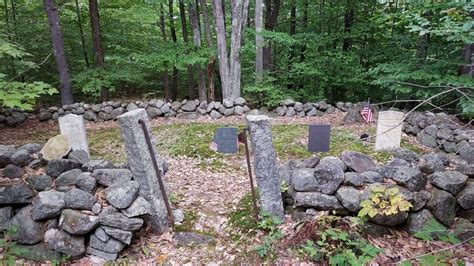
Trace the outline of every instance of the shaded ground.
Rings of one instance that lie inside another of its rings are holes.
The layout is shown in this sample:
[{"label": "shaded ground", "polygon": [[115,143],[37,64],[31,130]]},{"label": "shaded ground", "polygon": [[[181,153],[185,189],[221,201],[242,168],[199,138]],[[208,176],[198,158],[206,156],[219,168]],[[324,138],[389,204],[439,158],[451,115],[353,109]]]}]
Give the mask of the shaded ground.
[{"label": "shaded ground", "polygon": [[[172,233],[156,236],[141,232],[128,249],[122,254],[121,259],[126,262],[160,263],[167,262],[175,264],[196,263],[261,262],[253,249],[262,241],[263,231],[257,230],[255,222],[250,218],[250,203],[248,178],[243,149],[236,155],[224,155],[213,152],[208,148],[216,128],[222,126],[237,126],[243,129],[245,122],[244,117],[223,118],[218,121],[202,118],[197,121],[188,121],[161,118],[151,122],[159,151],[168,161],[170,168],[165,178],[172,191],[170,197],[172,202],[185,212],[185,222],[175,227],[174,231],[191,231],[213,236],[217,241],[212,245],[178,247],[172,240]],[[313,155],[306,150],[307,124],[331,123],[333,128],[331,139],[331,152],[320,156],[338,155],[344,150],[356,150],[370,155],[380,162],[384,162],[390,159],[390,153],[373,151],[373,143],[361,142],[358,137],[363,133],[375,134],[375,125],[368,126],[361,124],[350,126],[340,126],[342,115],[336,114],[323,117],[305,118],[276,118],[272,120],[274,145],[280,161],[296,158],[302,159]],[[91,153],[93,157],[100,157],[119,162],[126,161],[123,144],[120,133],[115,122],[87,124]],[[442,243],[432,244],[417,240],[404,233],[396,232],[393,236],[370,240],[373,244],[386,250],[377,261],[383,263],[409,257],[446,244]],[[58,126],[54,124],[30,121],[16,128],[0,130],[0,143],[18,145],[31,142],[43,143],[59,132]],[[293,253],[284,251],[279,253],[276,261],[289,263],[305,259]],[[420,152],[427,151],[416,145],[413,137],[403,136],[402,146]],[[282,227],[287,228],[292,226],[291,218],[288,217]],[[85,258],[78,263],[89,263],[91,259]],[[459,249],[461,254],[466,254],[464,249]],[[394,254],[400,257],[394,259]]]}]

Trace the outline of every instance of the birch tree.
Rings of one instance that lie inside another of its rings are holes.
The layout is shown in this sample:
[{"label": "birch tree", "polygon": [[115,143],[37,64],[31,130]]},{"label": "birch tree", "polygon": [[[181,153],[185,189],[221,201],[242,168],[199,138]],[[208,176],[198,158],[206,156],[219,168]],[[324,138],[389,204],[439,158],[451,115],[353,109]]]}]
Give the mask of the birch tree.
[{"label": "birch tree", "polygon": [[228,51],[226,42],[225,17],[222,5],[222,0],[213,0],[217,39],[217,45],[222,91],[224,99],[232,99],[240,97],[241,93],[241,69],[240,52],[242,44],[242,34],[247,20],[249,0],[236,1],[232,1],[232,20],[230,46],[230,54]]},{"label": "birch tree", "polygon": [[256,61],[255,59],[256,65],[256,82],[258,83],[262,81],[263,75],[263,45],[264,47],[262,32],[263,24],[262,26],[263,14],[263,6],[262,8],[263,3],[262,0],[256,0],[255,11],[255,18],[256,40]]},{"label": "birch tree", "polygon": [[[199,24],[198,17],[198,13],[196,7],[192,1],[190,1],[188,5],[188,10],[193,36],[193,42],[196,47],[201,47],[201,40]],[[199,99],[202,103],[202,101],[207,101],[206,85],[205,73],[201,66],[197,66],[198,78],[198,85]]]}]

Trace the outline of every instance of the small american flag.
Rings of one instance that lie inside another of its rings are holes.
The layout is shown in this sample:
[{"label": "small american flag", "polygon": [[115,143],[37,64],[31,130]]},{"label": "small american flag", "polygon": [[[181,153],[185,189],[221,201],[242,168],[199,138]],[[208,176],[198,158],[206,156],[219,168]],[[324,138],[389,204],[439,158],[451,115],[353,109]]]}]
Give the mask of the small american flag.
[{"label": "small american flag", "polygon": [[363,108],[361,112],[361,115],[365,122],[368,124],[373,122],[373,113],[370,107],[370,105],[368,102]]},{"label": "small american flag", "polygon": [[210,144],[209,143],[209,148],[215,152],[217,152],[218,148],[217,143],[216,143],[214,138]]}]

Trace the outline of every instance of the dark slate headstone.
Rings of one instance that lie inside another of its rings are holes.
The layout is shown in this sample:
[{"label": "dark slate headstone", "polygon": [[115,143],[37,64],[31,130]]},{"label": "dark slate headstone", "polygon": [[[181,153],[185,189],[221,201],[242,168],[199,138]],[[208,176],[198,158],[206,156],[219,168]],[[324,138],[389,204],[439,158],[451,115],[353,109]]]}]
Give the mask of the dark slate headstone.
[{"label": "dark slate headstone", "polygon": [[235,153],[239,152],[238,151],[238,129],[236,128],[218,128],[215,136],[213,141],[217,146],[217,152],[228,154]]},{"label": "dark slate headstone", "polygon": [[331,126],[329,125],[310,125],[309,127],[308,150],[311,152],[329,152],[330,136]]}]

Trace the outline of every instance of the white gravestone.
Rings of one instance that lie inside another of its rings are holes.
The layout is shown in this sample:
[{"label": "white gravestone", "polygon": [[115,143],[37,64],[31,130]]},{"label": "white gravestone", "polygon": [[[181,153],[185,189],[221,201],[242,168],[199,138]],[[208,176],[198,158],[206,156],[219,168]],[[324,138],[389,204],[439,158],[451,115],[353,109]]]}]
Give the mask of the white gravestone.
[{"label": "white gravestone", "polygon": [[86,131],[85,124],[83,117],[78,115],[72,114],[68,114],[68,115],[58,118],[60,129],[61,134],[66,136],[73,151],[74,150],[85,150],[89,155],[89,150]]},{"label": "white gravestone", "polygon": [[389,150],[396,149],[400,147],[401,138],[404,114],[403,112],[395,111],[384,111],[379,113],[378,118],[376,138],[375,145],[375,150]]}]

